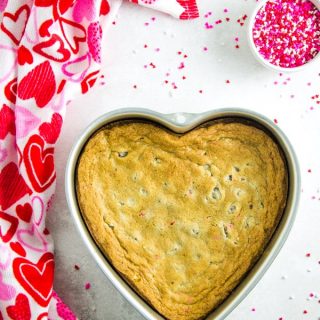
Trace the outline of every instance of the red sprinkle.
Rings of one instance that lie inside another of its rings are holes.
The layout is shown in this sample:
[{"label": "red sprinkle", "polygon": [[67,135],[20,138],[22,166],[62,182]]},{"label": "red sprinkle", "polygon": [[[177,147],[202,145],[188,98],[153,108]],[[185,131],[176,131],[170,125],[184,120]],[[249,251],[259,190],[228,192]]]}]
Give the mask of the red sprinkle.
[{"label": "red sprinkle", "polygon": [[78,265],[74,265],[75,270],[80,270],[80,267]]},{"label": "red sprinkle", "polygon": [[311,255],[312,254],[308,253],[307,252],[306,257],[310,257]]},{"label": "red sprinkle", "polygon": [[85,289],[88,290],[91,288],[91,285],[88,281],[85,285]]},{"label": "red sprinkle", "polygon": [[256,16],[253,31],[253,36],[254,42],[260,54],[272,64],[280,67],[289,68],[297,67],[305,64],[316,56],[320,50],[320,11],[308,0],[274,0],[268,2],[261,8]]},{"label": "red sprinkle", "polygon": [[305,310],[304,309],[303,314],[307,314],[308,312],[309,311]]}]

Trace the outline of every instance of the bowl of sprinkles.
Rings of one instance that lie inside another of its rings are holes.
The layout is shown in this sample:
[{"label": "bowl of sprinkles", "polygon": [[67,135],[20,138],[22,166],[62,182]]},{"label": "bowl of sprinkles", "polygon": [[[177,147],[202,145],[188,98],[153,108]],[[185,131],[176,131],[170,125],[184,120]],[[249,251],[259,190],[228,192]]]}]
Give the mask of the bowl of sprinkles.
[{"label": "bowl of sprinkles", "polygon": [[276,71],[287,72],[302,70],[320,61],[320,0],[262,0],[257,6],[251,18],[249,25],[249,40],[252,51],[258,60],[264,65]]}]

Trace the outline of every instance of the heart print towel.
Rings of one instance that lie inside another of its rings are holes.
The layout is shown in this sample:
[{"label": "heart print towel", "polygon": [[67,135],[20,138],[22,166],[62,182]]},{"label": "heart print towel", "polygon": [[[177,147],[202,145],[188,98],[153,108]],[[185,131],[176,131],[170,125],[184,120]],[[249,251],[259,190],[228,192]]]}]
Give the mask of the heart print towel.
[{"label": "heart print towel", "polygon": [[[45,226],[46,213],[50,206],[55,189],[56,174],[54,164],[54,152],[64,119],[66,102],[78,95],[84,94],[93,87],[99,75],[101,59],[101,40],[107,25],[121,4],[121,0],[0,0],[0,201],[0,320],[12,319],[16,320],[77,319],[74,315],[53,290],[54,264],[53,245],[49,230]],[[132,0],[131,2],[162,11],[182,19],[189,19],[198,17],[196,0]]]}]

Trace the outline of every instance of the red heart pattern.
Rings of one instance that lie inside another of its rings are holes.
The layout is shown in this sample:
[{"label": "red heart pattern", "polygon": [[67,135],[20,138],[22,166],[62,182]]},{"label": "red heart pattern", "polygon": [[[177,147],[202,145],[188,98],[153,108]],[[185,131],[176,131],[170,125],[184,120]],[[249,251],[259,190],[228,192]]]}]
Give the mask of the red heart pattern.
[{"label": "red heart pattern", "polygon": [[45,61],[37,66],[26,75],[20,82],[17,89],[18,97],[23,100],[34,98],[38,107],[42,108],[45,107],[52,98],[55,92],[56,88],[55,76],[49,61]]},{"label": "red heart pattern", "polygon": [[26,252],[25,250],[19,242],[11,242],[10,245],[11,249],[16,253],[21,256],[24,257],[26,256]]},{"label": "red heart pattern", "polygon": [[53,24],[53,20],[51,19],[44,21],[40,27],[39,29],[39,33],[41,37],[47,37],[45,36],[49,37],[50,35],[49,29],[52,25]]},{"label": "red heart pattern", "polygon": [[107,0],[103,0],[101,1],[100,10],[100,15],[107,15],[110,11],[110,6]]},{"label": "red heart pattern", "polygon": [[12,162],[8,163],[3,169],[0,174],[0,205],[4,211],[10,207],[25,195],[32,195],[32,190],[28,186],[25,181],[23,177],[19,172],[18,168],[16,164]]},{"label": "red heart pattern", "polygon": [[[17,218],[4,212],[0,211],[0,223],[1,221],[0,230],[0,239],[5,243],[10,241],[15,234],[17,229],[18,225],[19,222]],[[4,227],[9,224],[9,227],[7,227],[7,230],[3,230]]]},{"label": "red heart pattern", "polygon": [[2,140],[6,137],[8,133],[10,133],[14,136],[16,131],[15,126],[15,119],[13,110],[7,106],[5,105],[4,104],[2,108],[0,111],[0,124],[1,122],[0,131],[0,140]]},{"label": "red heart pattern", "polygon": [[54,166],[54,148],[45,148],[45,144],[43,139],[38,135],[31,136],[26,145],[23,154],[24,161],[27,173],[31,183],[34,189],[38,192],[42,192],[49,188],[54,181],[56,177]]},{"label": "red heart pattern", "polygon": [[28,5],[23,5],[13,14],[6,12],[3,15],[3,19],[1,24],[1,28],[13,42],[13,43],[17,45],[19,44],[25,30],[26,25],[30,14],[30,9]]},{"label": "red heart pattern", "polygon": [[88,92],[98,79],[103,25],[100,16],[110,13],[110,6],[108,0],[28,0],[16,1],[0,0],[1,23],[0,28],[3,35],[0,45],[0,50],[7,58],[0,63],[0,80],[4,95],[0,105],[0,244],[9,254],[10,258],[0,265],[0,320],[29,320],[33,319],[42,320],[49,318],[77,319],[56,295],[52,297],[53,274],[54,264],[49,232],[45,225],[46,211],[49,207],[54,193],[53,185],[56,178],[54,166],[54,146],[61,132],[65,105],[72,97],[72,92],[80,88],[82,93]]},{"label": "red heart pattern", "polygon": [[20,293],[21,294],[18,294],[15,301],[15,305],[7,307],[7,311],[8,315],[11,319],[18,320],[31,320],[31,312],[29,303],[28,299],[24,294]]},{"label": "red heart pattern", "polygon": [[30,222],[32,215],[33,211],[32,206],[28,203],[23,204],[25,205],[18,205],[16,208],[16,212],[18,217],[25,222]]},{"label": "red heart pattern", "polygon": [[69,20],[68,19],[60,18],[59,20],[62,33],[65,39],[73,53],[78,53],[79,51],[80,43],[86,41],[86,31],[84,27],[80,24]]},{"label": "red heart pattern", "polygon": [[34,63],[33,62],[33,58],[32,53],[23,45],[19,47],[18,52],[18,61],[19,65],[24,65],[25,63],[30,64]]},{"label": "red heart pattern", "polygon": [[[50,39],[35,45],[33,48],[34,51],[40,55],[48,59],[58,62],[63,62],[67,61],[70,57],[70,55],[71,55],[69,50],[65,48],[64,43],[60,37],[56,34],[53,34]],[[58,47],[57,49],[57,45],[58,43]]]},{"label": "red heart pattern", "polygon": [[52,286],[54,271],[54,261],[52,253],[46,252],[48,253],[44,253],[37,263],[34,263],[25,258],[18,257],[14,259],[13,264],[13,268],[14,274],[16,278],[21,285],[31,296],[40,306],[46,307],[50,300],[52,293]]},{"label": "red heart pattern", "polygon": [[56,113],[53,114],[53,115],[50,123],[46,122],[43,123],[39,128],[40,135],[42,136],[47,143],[54,144],[57,140],[59,136],[61,129],[63,121],[63,120],[60,114]]},{"label": "red heart pattern", "polygon": [[10,102],[14,104],[16,103],[17,84],[17,78],[15,78],[10,81],[9,81],[5,87],[5,95],[9,102]]}]

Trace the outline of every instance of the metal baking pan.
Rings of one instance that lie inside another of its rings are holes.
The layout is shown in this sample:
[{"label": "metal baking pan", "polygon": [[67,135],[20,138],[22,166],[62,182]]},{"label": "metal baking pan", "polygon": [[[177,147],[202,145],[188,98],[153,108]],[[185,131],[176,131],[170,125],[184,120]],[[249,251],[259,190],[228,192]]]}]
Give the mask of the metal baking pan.
[{"label": "metal baking pan", "polygon": [[206,319],[222,320],[226,318],[249,293],[256,285],[275,259],[286,240],[294,222],[299,200],[300,188],[300,174],[296,155],[288,139],[280,129],[264,116],[248,110],[231,108],[229,109],[219,109],[197,114],[189,113],[181,113],[163,114],[145,109],[119,109],[103,115],[88,126],[74,144],[69,157],[66,169],[65,181],[67,202],[72,215],[81,237],[96,262],[108,278],[120,292],[146,319],[153,320],[164,319],[161,315],[143,300],[121,277],[108,261],[99,249],[86,226],[78,206],[75,185],[75,173],[79,156],[88,139],[98,130],[105,125],[119,120],[136,119],[143,119],[160,124],[177,133],[184,133],[206,122],[223,118],[241,118],[254,123],[271,134],[281,148],[286,159],[289,177],[289,186],[287,204],[280,222],[270,242],[259,260],[243,280],[232,293],[221,305],[208,315]]}]

